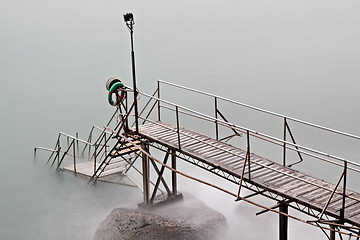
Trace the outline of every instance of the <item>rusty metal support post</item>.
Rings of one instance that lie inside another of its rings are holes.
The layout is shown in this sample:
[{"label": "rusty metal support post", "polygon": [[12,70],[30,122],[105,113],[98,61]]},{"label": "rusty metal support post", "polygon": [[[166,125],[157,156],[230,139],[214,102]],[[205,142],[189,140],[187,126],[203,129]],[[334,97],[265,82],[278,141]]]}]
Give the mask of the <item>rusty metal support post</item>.
[{"label": "rusty metal support post", "polygon": [[216,96],[215,99],[215,117],[216,121],[215,119],[216,134],[216,140],[219,140],[219,136],[218,125],[217,117],[218,119],[218,101]]},{"label": "rusty metal support post", "polygon": [[[172,171],[172,194],[175,195],[177,194],[177,179],[176,172],[174,171]],[[173,149],[171,151],[172,168],[176,170],[176,151],[177,150]]]},{"label": "rusty metal support post", "polygon": [[332,225],[331,223],[330,228],[330,240],[335,240],[336,236],[336,235],[335,232],[336,234],[335,229],[335,225]]},{"label": "rusty metal support post", "polygon": [[[149,190],[150,185],[149,184],[150,180],[149,161],[149,160],[146,154],[144,153],[142,153],[142,163],[143,181],[143,187],[144,205],[147,206],[148,206],[150,202],[149,200],[150,188]],[[142,147],[145,152],[149,152],[148,145],[144,142],[142,142]]]},{"label": "rusty metal support post", "polygon": [[279,214],[279,240],[287,240],[288,238],[288,215],[287,217],[288,211],[288,207],[287,203],[283,202],[281,202],[279,207],[279,211],[287,215]]},{"label": "rusty metal support post", "polygon": [[178,143],[178,148],[181,149],[180,138],[180,134],[179,119],[179,115],[178,106],[176,106],[176,115],[177,127]]},{"label": "rusty metal support post", "polygon": [[160,104],[160,83],[158,79],[157,86],[157,95],[158,101],[157,99],[158,103],[158,121],[162,120],[161,119],[160,114],[160,107],[161,109]]},{"label": "rusty metal support post", "polygon": [[286,166],[286,137],[287,131],[286,133],[287,127],[287,121],[285,116],[284,119],[284,126],[283,141],[284,139],[283,146],[283,166]]}]

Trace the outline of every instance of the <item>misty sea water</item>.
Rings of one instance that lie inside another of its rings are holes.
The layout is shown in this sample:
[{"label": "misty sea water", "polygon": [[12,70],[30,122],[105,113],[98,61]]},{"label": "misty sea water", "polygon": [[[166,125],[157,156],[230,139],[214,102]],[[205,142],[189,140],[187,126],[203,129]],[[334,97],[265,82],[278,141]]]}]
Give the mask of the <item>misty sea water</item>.
[{"label": "misty sea water", "polygon": [[[0,126],[0,239],[8,240],[33,239],[70,239],[79,240],[92,239],[97,225],[116,207],[135,207],[142,199],[141,191],[135,188],[103,184],[90,188],[70,175],[61,175],[45,164],[48,154],[43,152],[33,159],[34,146],[53,147],[60,131],[72,134],[78,133],[84,139],[93,124],[103,127],[115,109],[108,105],[105,83],[109,77],[118,77],[131,86],[130,44],[129,35],[121,15],[131,11],[135,17],[135,48],[138,88],[149,94],[155,90],[157,78],[191,87],[349,133],[360,135],[359,87],[360,71],[360,1],[313,0],[297,1],[293,0],[253,1],[244,0],[154,1],[111,1],[78,0],[48,1],[0,0],[0,111],[1,115]],[[224,239],[278,239],[277,215],[270,213],[254,216],[259,209],[244,203],[235,203],[232,197],[184,178],[178,178],[179,190],[197,197],[210,207],[224,214],[230,227]],[[324,137],[319,133],[298,127],[296,138],[303,145],[329,149],[356,162],[360,162],[358,143]],[[289,239],[326,239],[319,229],[290,220],[289,225]],[[310,171],[320,178],[338,179],[339,173],[308,162],[298,169]],[[230,109],[224,109],[237,121],[255,125],[263,119],[256,116],[238,115]],[[183,99],[169,87],[164,94],[197,108],[202,108],[201,102],[196,99]],[[214,178],[191,166],[183,165],[183,169],[194,175],[201,174],[210,181]],[[357,177],[349,182],[352,189],[360,191],[359,181]],[[261,127],[276,131],[278,127],[269,122]],[[199,123],[193,129],[204,127]]]}]

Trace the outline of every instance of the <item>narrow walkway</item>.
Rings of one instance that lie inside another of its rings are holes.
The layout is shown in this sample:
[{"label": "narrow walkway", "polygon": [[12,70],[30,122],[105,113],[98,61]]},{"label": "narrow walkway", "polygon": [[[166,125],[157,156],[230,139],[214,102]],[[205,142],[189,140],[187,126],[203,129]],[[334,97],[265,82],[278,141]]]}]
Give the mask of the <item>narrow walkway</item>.
[{"label": "narrow walkway", "polygon": [[[243,177],[243,181],[253,184],[265,190],[281,196],[292,202],[295,202],[315,210],[321,212],[331,195],[335,185],[307,175],[300,172],[276,163],[267,159],[251,153],[250,156],[250,164],[246,163]],[[139,126],[139,134],[143,137],[147,138],[150,142],[156,142],[168,147],[173,148],[182,153],[221,170],[238,178],[242,175],[246,152],[241,149],[214,139],[196,132],[181,128],[178,135],[176,126],[161,122],[152,122]],[[360,227],[360,194],[346,189],[345,213],[344,217],[344,221]],[[342,188],[338,187],[327,208],[325,214],[338,218],[343,204]],[[177,141],[180,136],[180,147]]]}]

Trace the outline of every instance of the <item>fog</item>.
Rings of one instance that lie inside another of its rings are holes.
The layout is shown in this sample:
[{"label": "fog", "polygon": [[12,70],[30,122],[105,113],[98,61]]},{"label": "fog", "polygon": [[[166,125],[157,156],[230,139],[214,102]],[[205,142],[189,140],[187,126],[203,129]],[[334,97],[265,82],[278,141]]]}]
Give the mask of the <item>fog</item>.
[{"label": "fog", "polygon": [[[115,207],[134,207],[143,200],[139,189],[102,184],[92,189],[69,175],[59,175],[45,164],[48,154],[43,153],[33,159],[34,146],[53,147],[59,131],[73,134],[78,131],[81,137],[85,137],[93,124],[101,126],[109,119],[114,109],[108,105],[105,83],[109,77],[118,77],[126,84],[131,85],[130,44],[129,34],[121,15],[131,11],[135,17],[135,48],[138,88],[150,94],[155,90],[157,78],[195,88],[329,127],[360,135],[358,104],[359,100],[360,54],[359,44],[360,2],[352,0],[328,0],[218,1],[166,1],[162,0],[148,1],[89,1],[0,0],[0,87],[1,136],[0,235],[2,239],[91,239],[99,222]],[[189,193],[226,217],[229,225],[228,239],[277,239],[277,215],[269,213],[255,217],[258,209],[245,203],[236,203],[232,197],[179,176],[179,190]],[[324,237],[319,229],[289,220],[289,239],[319,239]],[[338,146],[358,163],[356,149],[323,139],[322,145]],[[191,175],[201,174],[210,181],[217,181],[213,177],[184,163],[183,168]],[[192,99],[178,99],[199,108]],[[251,124],[260,119],[250,117],[247,121]],[[176,96],[170,89],[166,94]],[[320,168],[318,174],[326,175]],[[305,137],[301,141],[307,143]]]}]

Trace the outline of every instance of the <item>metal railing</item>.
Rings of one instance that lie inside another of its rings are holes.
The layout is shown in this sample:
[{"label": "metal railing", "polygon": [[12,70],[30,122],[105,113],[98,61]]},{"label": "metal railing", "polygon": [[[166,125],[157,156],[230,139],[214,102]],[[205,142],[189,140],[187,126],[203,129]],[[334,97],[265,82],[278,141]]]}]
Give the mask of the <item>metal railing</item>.
[{"label": "metal railing", "polygon": [[[55,146],[53,149],[41,147],[34,147],[34,155],[36,155],[37,150],[41,150],[48,151],[52,152],[47,161],[47,163],[51,163],[52,167],[56,162],[56,169],[60,169],[66,156],[72,157],[73,161],[73,169],[75,174],[77,173],[76,166],[78,159],[84,159],[88,161],[93,161],[94,173],[96,172],[98,166],[97,165],[98,162],[102,162],[109,152],[109,143],[115,135],[113,132],[109,131],[106,127],[111,125],[115,125],[113,129],[120,131],[119,126],[120,128],[122,121],[121,117],[118,107],[114,112],[110,119],[107,123],[103,128],[93,125],[89,133],[87,140],[80,139],[78,133],[74,136],[61,132],[59,132],[56,142]],[[84,154],[86,149],[88,149],[88,153],[86,157]],[[81,152],[80,149],[79,144],[83,145]],[[118,120],[115,124],[115,119],[118,119],[120,116],[120,121]],[[101,132],[98,134],[95,133],[95,130]]]},{"label": "metal railing", "polygon": [[[254,137],[261,140],[278,146],[282,148],[282,161],[284,166],[291,167],[304,161],[303,155],[329,163],[342,168],[340,177],[334,188],[330,188],[319,185],[300,178],[298,180],[303,181],[327,190],[331,193],[329,198],[320,216],[325,212],[335,193],[343,195],[343,209],[340,214],[340,218],[344,218],[345,200],[346,197],[360,201],[360,200],[346,193],[347,181],[348,176],[347,172],[350,170],[354,172],[360,173],[360,164],[354,161],[298,144],[295,140],[295,137],[289,126],[289,121],[295,122],[304,125],[317,129],[358,140],[360,140],[360,137],[355,135],[332,129],[277,113],[225,98],[219,96],[169,82],[158,80],[156,91],[151,95],[141,92],[139,94],[149,99],[138,118],[144,119],[143,124],[148,121],[155,122],[149,119],[149,117],[157,104],[157,120],[161,122],[162,116],[162,109],[170,111],[175,114],[175,124],[176,128],[174,130],[178,136],[177,138],[179,149],[181,149],[180,127],[180,114],[185,115],[206,121],[214,123],[215,129],[215,139],[220,141],[229,139],[242,134],[246,135],[247,152],[246,156],[250,156],[250,137]],[[220,110],[218,104],[219,100],[234,104],[251,110],[283,119],[283,137],[282,139],[236,124],[229,122]],[[213,98],[214,106],[214,117],[171,102],[161,98],[161,84],[170,86]],[[286,156],[287,150],[291,150],[297,154],[299,158],[297,162],[286,165]],[[233,134],[227,137],[219,139],[219,127],[221,126],[231,130]],[[148,106],[152,106],[144,118],[142,114]],[[250,161],[250,157],[244,157],[245,165],[246,161]],[[343,182],[342,189],[339,188],[341,180]],[[286,139],[289,134],[290,141]],[[288,174],[278,171],[286,176]],[[289,176],[297,179],[297,176]],[[239,191],[240,193],[241,181],[240,183]],[[265,164],[263,167],[268,168]],[[149,103],[153,100],[153,104]],[[243,170],[242,177],[245,172]]]}]

